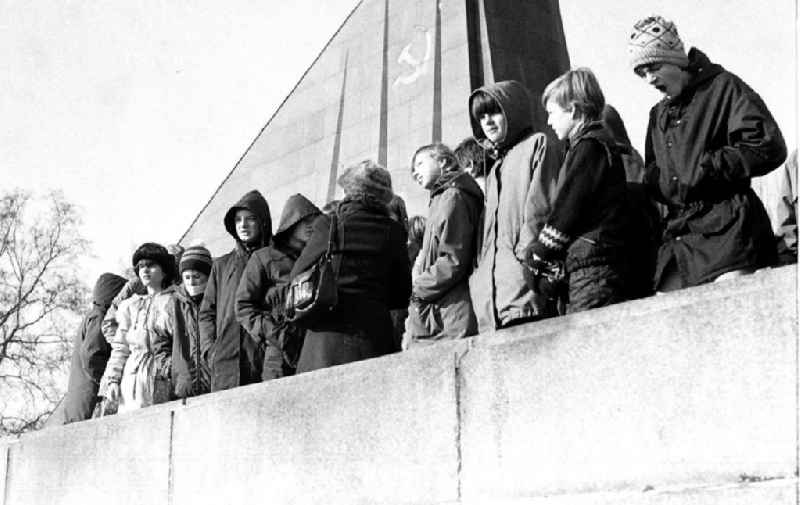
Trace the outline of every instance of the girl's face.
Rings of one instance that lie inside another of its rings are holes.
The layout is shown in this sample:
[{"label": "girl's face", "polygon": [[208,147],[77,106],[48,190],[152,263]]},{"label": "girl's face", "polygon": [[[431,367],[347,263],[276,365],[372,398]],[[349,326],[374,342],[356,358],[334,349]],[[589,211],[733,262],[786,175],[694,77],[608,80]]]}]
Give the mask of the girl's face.
[{"label": "girl's face", "polygon": [[313,224],[317,216],[307,216],[293,226],[287,240],[292,247],[296,249],[303,249],[313,233]]},{"label": "girl's face", "polygon": [[208,275],[202,272],[191,269],[187,269],[182,274],[182,281],[185,288],[192,297],[204,292],[208,281]]},{"label": "girl's face", "polygon": [[412,176],[417,183],[425,189],[431,189],[442,174],[443,167],[443,163],[435,160],[430,152],[421,152],[416,155],[413,161]]},{"label": "girl's face", "polygon": [[258,220],[255,214],[249,210],[245,209],[240,209],[236,211],[235,218],[235,228],[237,236],[240,240],[246,243],[251,243],[258,240],[260,232]]},{"label": "girl's face", "polygon": [[505,139],[507,132],[507,123],[505,115],[501,112],[489,114],[487,112],[478,118],[482,129],[488,140],[489,140],[495,144],[499,143]]},{"label": "girl's face", "polygon": [[157,263],[148,259],[142,259],[137,264],[139,277],[145,288],[161,289],[163,286],[163,281],[165,277],[165,274],[161,266]]},{"label": "girl's face", "polygon": [[549,100],[546,104],[546,109],[548,116],[548,123],[554,131],[559,140],[565,140],[576,126],[579,121],[574,118],[575,114],[573,108],[564,109],[553,100]]}]

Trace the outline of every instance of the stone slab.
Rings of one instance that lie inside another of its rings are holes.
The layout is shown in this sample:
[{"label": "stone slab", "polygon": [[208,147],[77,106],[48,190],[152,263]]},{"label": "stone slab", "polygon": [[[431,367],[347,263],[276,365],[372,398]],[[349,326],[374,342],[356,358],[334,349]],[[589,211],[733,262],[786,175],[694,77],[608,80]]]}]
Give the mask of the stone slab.
[{"label": "stone slab", "polygon": [[500,499],[549,493],[605,491],[691,481],[710,482],[732,480],[742,474],[778,477],[793,475],[796,463],[797,306],[795,266],[765,272],[739,281],[703,287],[603,309],[476,338],[474,346],[461,363],[462,471],[462,497],[472,500]]},{"label": "stone slab", "polygon": [[159,406],[133,413],[67,425],[22,436],[17,443],[11,446],[5,504],[113,505],[168,504],[169,458],[171,413],[169,407]]},{"label": "stone slab", "polygon": [[205,504],[266,502],[283,504],[434,503],[457,499],[457,441],[458,425],[456,401],[455,356],[466,349],[466,343],[458,342],[328,369],[192,400],[175,412],[173,503]]},{"label": "stone slab", "polygon": [[6,486],[8,466],[8,455],[10,442],[0,441],[0,505],[6,505]]}]

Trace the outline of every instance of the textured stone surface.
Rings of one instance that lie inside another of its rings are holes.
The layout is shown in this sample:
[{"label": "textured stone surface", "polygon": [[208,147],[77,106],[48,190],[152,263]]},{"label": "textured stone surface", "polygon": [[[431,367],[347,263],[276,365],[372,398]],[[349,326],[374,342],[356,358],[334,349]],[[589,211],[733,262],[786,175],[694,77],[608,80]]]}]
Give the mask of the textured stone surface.
[{"label": "textured stone surface", "polygon": [[199,399],[176,411],[173,453],[173,503],[203,504],[268,502],[285,504],[434,503],[457,499],[457,414],[455,398],[455,355],[464,346],[448,345],[417,351],[411,356],[394,356],[311,373],[279,381],[247,387]]},{"label": "textured stone surface", "polygon": [[9,446],[12,442],[0,442],[0,505],[6,505],[6,487],[7,473],[8,465],[7,467]]},{"label": "textured stone surface", "polygon": [[169,458],[171,413],[168,406],[159,406],[126,415],[116,416],[58,427],[23,436],[18,443],[10,446],[10,454],[5,505],[51,504],[76,505],[105,504],[155,505],[168,503]]},{"label": "textured stone surface", "polygon": [[478,500],[561,492],[586,492],[632,486],[640,488],[656,483],[729,480],[741,474],[781,477],[793,474],[796,460],[797,362],[796,268],[792,267],[757,274],[736,282],[706,286],[481,337],[462,363],[462,490],[465,498]]}]

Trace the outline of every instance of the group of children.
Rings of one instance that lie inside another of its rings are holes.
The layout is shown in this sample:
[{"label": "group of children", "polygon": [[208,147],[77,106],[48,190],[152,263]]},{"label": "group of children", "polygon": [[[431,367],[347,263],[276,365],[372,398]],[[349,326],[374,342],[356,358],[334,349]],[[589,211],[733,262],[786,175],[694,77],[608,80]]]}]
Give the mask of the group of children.
[{"label": "group of children", "polygon": [[[422,146],[411,157],[411,176],[430,196],[427,219],[417,216],[406,222],[404,207],[392,193],[388,171],[368,161],[348,169],[340,181],[347,198],[368,195],[370,203],[351,216],[352,234],[363,240],[343,263],[341,297],[378,310],[392,309],[396,336],[379,344],[371,341],[369,352],[340,352],[336,362],[317,354],[379,337],[367,330],[348,333],[348,321],[337,321],[340,339],[328,340],[331,327],[307,329],[285,318],[286,286],[300,264],[313,264],[327,240],[330,218],[301,194],[289,198],[273,236],[268,203],[258,191],[249,192],[226,213],[223,224],[237,244],[233,251],[213,261],[205,247],[189,247],[178,261],[158,244],[144,244],[133,254],[136,284],[106,273],[97,281],[93,310],[82,323],[72,371],[83,370],[90,386],[82,389],[70,380],[68,421],[89,418],[102,374],[109,400],[118,400],[123,410],[276,378],[293,373],[489,331],[747,273],[776,263],[776,245],[764,206],[750,187],[750,179],[776,169],[787,156],[781,132],[758,94],[695,48],[686,53],[673,23],[656,15],[637,22],[629,38],[630,68],[665,96],[651,111],[644,160],[633,150],[617,112],[606,103],[596,76],[587,68],[572,69],[550,83],[541,94],[548,122],[562,146],[533,129],[531,97],[521,82],[505,81],[482,86],[471,94],[468,102],[473,136],[453,150],[439,143]],[[408,261],[396,258],[395,231],[383,214],[404,224],[408,238]],[[392,284],[389,294],[356,298],[385,284],[374,272],[385,271]],[[328,214],[340,212],[338,205],[326,209]]]}]

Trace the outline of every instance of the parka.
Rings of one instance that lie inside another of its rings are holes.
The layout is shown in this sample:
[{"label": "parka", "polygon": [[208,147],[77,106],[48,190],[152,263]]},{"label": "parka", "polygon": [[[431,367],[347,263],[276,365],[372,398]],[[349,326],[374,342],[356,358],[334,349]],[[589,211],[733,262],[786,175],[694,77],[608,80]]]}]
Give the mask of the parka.
[{"label": "parka", "polygon": [[719,65],[711,63],[703,52],[693,47],[689,52],[689,83],[678,96],[664,99],[651,109],[645,147],[645,184],[654,197],[669,208],[655,274],[656,287],[666,267],[673,261],[685,287],[708,282],[729,271],[767,266],[775,261],[775,246],[768,216],[762,203],[751,188],[751,178],[764,175],[779,166],[786,157],[786,147],[780,130],[760,96],[739,78]]},{"label": "parka", "polygon": [[168,307],[169,311],[168,325],[173,338],[172,361],[172,381],[175,397],[182,398],[208,393],[210,389],[210,369],[202,354],[200,347],[200,336],[198,318],[202,296],[192,297],[182,284],[175,288],[175,294],[172,304]]},{"label": "parka", "polygon": [[[224,218],[224,224],[226,229],[236,242],[234,250],[214,260],[199,315],[199,322],[201,341],[201,351],[211,369],[211,391],[218,391],[260,381],[263,358],[263,349],[257,345],[255,340],[249,336],[236,319],[235,314],[235,300],[239,282],[250,255],[255,250],[268,244],[271,237],[271,219],[268,204],[260,192],[253,190],[244,195],[238,202],[229,209]],[[247,209],[254,213],[261,224],[262,231],[259,243],[253,247],[249,247],[237,238],[235,227],[235,214],[238,209]]]},{"label": "parka", "polygon": [[555,194],[560,163],[558,148],[542,133],[534,133],[530,96],[522,84],[515,81],[503,81],[479,88],[470,95],[470,105],[476,93],[483,91],[495,99],[506,119],[507,133],[500,145],[493,145],[485,136],[478,120],[470,117],[474,137],[495,160],[486,177],[484,218],[477,265],[469,280],[472,301],[480,332],[491,331],[518,321],[552,316],[555,310],[544,297],[533,292],[529,287],[532,275],[524,263],[526,249],[538,235],[550,210]]},{"label": "parka", "polygon": [[474,178],[457,168],[444,173],[431,190],[427,222],[419,255],[420,261],[414,264],[412,297],[407,324],[407,330],[413,339],[439,340],[462,338],[477,333],[477,324],[470,296],[468,279],[474,265],[477,246],[478,227],[483,206],[483,193]]},{"label": "parka", "polygon": [[116,314],[118,326],[111,344],[112,350],[105,372],[104,380],[108,383],[120,383],[119,413],[169,401],[172,396],[171,378],[172,344],[173,336],[170,332],[168,323],[169,309],[174,297],[174,286],[169,286],[159,293],[141,295],[135,294],[121,303]]},{"label": "parka", "polygon": [[102,333],[101,325],[104,317],[112,301],[126,283],[126,279],[111,273],[105,273],[99,277],[93,289],[92,308],[84,317],[75,335],[67,392],[63,401],[63,418],[56,420],[59,425],[89,419],[96,405],[100,382],[111,353],[111,347]]},{"label": "parka", "polygon": [[[396,350],[389,310],[408,307],[411,288],[410,269],[406,248],[406,233],[402,226],[391,218],[385,205],[366,199],[345,197],[338,207],[337,246],[334,256],[334,266],[337,272],[338,304],[334,310],[312,323],[303,326],[308,329],[297,369],[298,373],[383,355]],[[310,267],[327,251],[331,218],[323,214],[315,220],[312,235],[289,275],[293,278]]]},{"label": "parka", "polygon": [[321,211],[309,200],[301,194],[294,194],[285,204],[277,230],[270,246],[260,249],[252,254],[246,266],[238,287],[236,298],[236,316],[238,321],[259,346],[266,346],[268,354],[275,350],[276,354],[266,359],[262,378],[266,380],[283,376],[284,353],[287,367],[295,367],[305,331],[285,319],[283,303],[273,303],[273,300],[283,301],[284,296],[267,297],[269,290],[282,289],[291,279],[290,272],[301,251],[296,251],[287,245],[285,235],[291,231],[294,226],[307,217],[320,215]]}]

